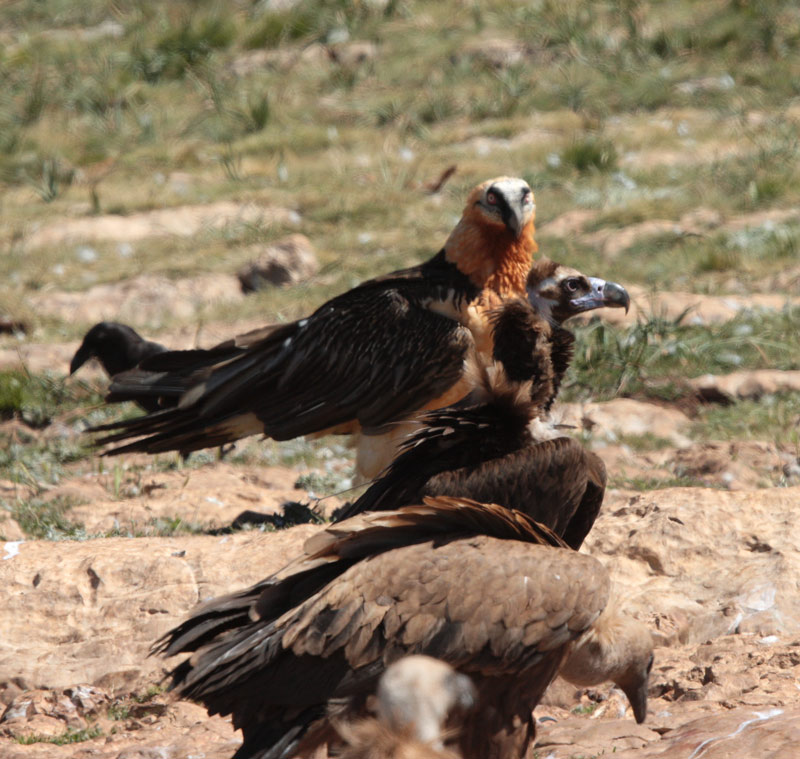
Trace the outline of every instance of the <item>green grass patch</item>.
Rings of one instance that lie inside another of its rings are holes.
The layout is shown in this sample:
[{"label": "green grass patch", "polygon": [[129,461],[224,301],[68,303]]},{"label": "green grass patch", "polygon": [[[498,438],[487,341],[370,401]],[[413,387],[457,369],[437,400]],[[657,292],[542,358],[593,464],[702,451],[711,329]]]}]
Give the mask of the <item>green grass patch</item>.
[{"label": "green grass patch", "polygon": [[116,721],[125,721],[130,717],[131,711],[130,705],[123,702],[114,703],[108,708],[107,713],[109,719]]},{"label": "green grass patch", "polygon": [[4,508],[29,538],[34,538],[50,540],[74,539],[83,537],[84,531],[82,524],[73,522],[67,517],[71,508],[79,503],[76,499],[58,496],[47,500],[40,497],[14,502],[0,502],[0,507]]},{"label": "green grass patch", "polygon": [[68,381],[64,375],[51,372],[40,374],[32,374],[22,370],[2,370],[0,374],[0,420],[17,418],[34,428],[44,427],[67,412],[102,402],[102,397],[85,383],[72,381]]},{"label": "green grass patch", "polygon": [[613,143],[608,140],[595,137],[590,137],[573,143],[563,150],[561,158],[564,165],[574,168],[583,173],[593,170],[600,171],[609,171],[615,168],[617,164],[617,152]]},{"label": "green grass patch", "polygon": [[15,742],[22,745],[30,745],[38,743],[45,743],[57,745],[64,745],[84,742],[99,737],[103,734],[102,729],[98,726],[78,730],[70,729],[59,736],[47,736],[39,735],[19,736],[15,738]]},{"label": "green grass patch", "polygon": [[562,392],[562,400],[609,399],[619,395],[641,395],[672,400],[686,392],[685,379],[708,373],[724,374],[735,370],[760,368],[793,369],[800,367],[800,346],[794,337],[800,328],[800,309],[786,309],[779,312],[745,313],[728,322],[716,325],[684,325],[675,320],[653,317],[630,327],[618,328],[596,321],[575,330],[577,337],[575,356]]},{"label": "green grass patch", "polygon": [[800,433],[797,428],[800,417],[800,393],[786,393],[765,396],[756,400],[741,400],[726,406],[709,405],[702,408],[699,417],[693,424],[692,435],[698,439],[731,440],[762,440],[791,445],[797,448],[800,443]]},{"label": "green grass patch", "polygon": [[24,432],[20,433],[15,432],[10,435],[0,433],[0,478],[31,486],[38,490],[48,485],[58,484],[64,474],[67,465],[87,458],[93,455],[93,448],[89,439],[76,436],[63,438],[55,437],[49,440],[43,440],[36,437],[24,438]]},{"label": "green grass patch", "polygon": [[157,696],[167,692],[168,688],[166,685],[154,684],[149,686],[143,691],[133,695],[131,700],[139,704],[148,702]]}]

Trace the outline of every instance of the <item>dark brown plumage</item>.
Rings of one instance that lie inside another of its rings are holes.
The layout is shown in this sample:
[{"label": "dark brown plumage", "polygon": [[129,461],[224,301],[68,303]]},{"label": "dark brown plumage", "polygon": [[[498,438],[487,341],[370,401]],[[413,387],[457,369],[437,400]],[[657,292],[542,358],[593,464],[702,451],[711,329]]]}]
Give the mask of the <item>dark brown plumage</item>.
[{"label": "dark brown plumage", "polygon": [[467,401],[425,414],[422,428],[412,436],[384,474],[356,501],[343,509],[340,518],[344,519],[366,511],[389,510],[421,500],[424,496],[451,495],[518,508],[553,530],[573,548],[579,547],[593,524],[602,503],[606,480],[605,467],[601,459],[570,437],[558,437],[540,421],[552,402],[572,351],[571,333],[543,318],[527,302],[517,301],[506,304],[494,317],[494,359],[488,366],[478,367],[478,389]]},{"label": "dark brown plumage", "polygon": [[329,301],[304,320],[262,330],[208,351],[171,352],[142,363],[139,369],[114,379],[108,399],[114,401],[165,396],[178,408],[97,428],[114,432],[101,443],[141,438],[110,452],[190,450],[226,443],[259,432],[279,440],[320,432],[376,431],[423,408],[446,406],[468,392],[461,384],[464,359],[485,326],[485,313],[508,297],[523,296],[535,246],[533,195],[524,180],[503,177],[483,183],[471,192],[462,218],[440,253],[422,265],[371,280]]},{"label": "dark brown plumage", "polygon": [[[151,357],[166,352],[168,348],[158,343],[147,340],[129,326],[121,323],[104,321],[94,325],[85,335],[81,344],[70,362],[70,374],[73,374],[89,360],[95,358],[99,361],[107,375],[112,378],[116,375],[134,368],[141,362]],[[136,400],[142,408],[149,411],[155,411],[161,407],[157,398],[151,397],[141,397]]]},{"label": "dark brown plumage", "polygon": [[366,698],[389,663],[412,653],[440,658],[472,679],[478,694],[475,710],[464,726],[458,744],[464,757],[485,759],[522,757],[535,732],[531,711],[558,670],[571,641],[583,634],[599,616],[608,598],[608,575],[595,559],[562,547],[561,541],[520,512],[461,499],[440,498],[392,512],[362,515],[324,531],[307,541],[304,555],[280,572],[244,592],[211,602],[159,642],[158,650],[170,655],[194,650],[193,656],[173,671],[173,683],[180,695],[201,701],[212,713],[232,714],[235,726],[243,729],[244,741],[236,759],[281,759],[305,755],[319,744],[337,739],[328,719],[341,720],[362,713]]},{"label": "dark brown plumage", "polygon": [[[541,385],[537,391],[542,414],[550,410],[573,355],[574,335],[563,326],[563,322],[576,315],[602,307],[624,307],[627,311],[630,301],[627,291],[620,285],[594,277],[588,277],[574,269],[547,259],[541,259],[534,263],[527,280],[527,299],[547,326],[552,374],[547,386]],[[506,330],[501,334],[492,329],[492,320],[488,314],[479,329],[470,331],[474,344],[470,356],[472,362],[484,366],[493,361],[493,356],[503,356],[507,375],[513,361],[519,365],[517,376],[508,375],[512,381],[532,380],[535,387],[542,381],[534,376],[537,370],[532,363],[532,345],[525,342],[534,339],[534,332],[523,333],[518,329]],[[384,471],[395,458],[406,440],[419,427],[419,414],[406,421],[395,423],[379,436],[372,434],[356,434],[358,470],[364,480],[372,480]],[[474,378],[468,377],[468,381],[460,383],[461,393],[452,398],[453,402],[461,400],[474,383]],[[430,405],[426,408],[441,408],[441,405]],[[491,339],[487,339],[486,333],[491,333]]]}]

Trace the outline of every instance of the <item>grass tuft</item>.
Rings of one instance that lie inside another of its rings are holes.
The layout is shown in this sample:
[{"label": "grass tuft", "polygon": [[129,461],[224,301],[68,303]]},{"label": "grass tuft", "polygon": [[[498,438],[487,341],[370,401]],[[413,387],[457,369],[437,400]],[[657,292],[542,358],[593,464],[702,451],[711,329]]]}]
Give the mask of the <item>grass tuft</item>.
[{"label": "grass tuft", "polygon": [[48,736],[38,735],[16,736],[15,742],[22,745],[30,745],[38,743],[45,743],[57,745],[65,745],[83,742],[99,737],[103,734],[102,729],[98,726],[77,730],[69,729],[60,736]]},{"label": "grass tuft", "polygon": [[24,370],[0,370],[0,420],[5,419],[17,418],[34,428],[44,427],[52,423],[56,417],[70,411],[93,403],[98,404],[102,401],[101,397],[84,383],[67,381],[65,377],[54,372],[47,372],[40,374],[30,374]]},{"label": "grass tuft", "polygon": [[617,395],[643,395],[671,401],[688,392],[685,380],[708,373],[725,374],[734,369],[761,368],[800,369],[800,348],[792,337],[800,327],[800,309],[787,309],[780,312],[746,312],[725,323],[713,325],[681,324],[682,319],[650,318],[635,325],[622,328],[613,327],[598,320],[576,330],[576,352],[561,399],[609,399]]},{"label": "grass tuft", "polygon": [[590,137],[585,139],[577,140],[563,150],[561,158],[564,165],[573,167],[582,173],[593,171],[609,172],[617,167],[617,152],[613,143],[605,139]]},{"label": "grass tuft", "polygon": [[67,518],[67,514],[71,508],[79,503],[77,499],[66,497],[58,496],[49,500],[45,500],[39,497],[6,505],[11,516],[29,538],[36,538],[50,540],[73,539],[82,537],[84,533],[82,524],[72,522]]}]

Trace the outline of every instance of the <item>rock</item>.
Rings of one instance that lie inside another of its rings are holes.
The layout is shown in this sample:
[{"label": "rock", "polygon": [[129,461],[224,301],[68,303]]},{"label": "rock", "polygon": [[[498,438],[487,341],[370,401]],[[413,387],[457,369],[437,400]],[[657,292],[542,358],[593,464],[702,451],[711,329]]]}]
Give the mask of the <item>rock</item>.
[{"label": "rock", "polygon": [[588,432],[596,439],[614,442],[622,436],[634,436],[649,435],[670,440],[676,446],[686,446],[691,442],[686,436],[691,420],[682,412],[677,409],[630,399],[620,398],[613,401],[564,404],[558,406],[552,415],[561,422]]},{"label": "rock", "polygon": [[714,715],[752,701],[760,712],[768,713],[777,708],[800,708],[800,697],[795,683],[800,672],[800,642],[783,644],[753,635],[738,634],[725,636],[701,645],[685,645],[657,649],[650,681],[648,715],[645,724],[638,726],[632,721],[626,699],[616,688],[605,686],[579,691],[559,678],[554,681],[535,711],[537,719],[545,718],[537,734],[537,753],[556,759],[573,759],[577,756],[593,756],[611,753],[634,757],[664,756],[672,759],[671,740],[689,724],[715,731]]},{"label": "rock", "polygon": [[[159,710],[152,712],[153,702],[143,704],[115,702],[116,710],[100,716],[91,722],[89,728],[96,737],[58,746],[44,742],[34,742],[29,745],[20,745],[12,740],[0,740],[0,750],[4,759],[52,759],[55,755],[60,759],[200,759],[229,759],[241,743],[228,719],[208,716],[202,707],[185,702],[158,704]],[[137,707],[143,707],[151,714],[141,717],[124,717],[124,711],[135,712]],[[59,722],[61,729],[60,736],[65,733],[63,722]],[[31,733],[38,737],[42,733]]]},{"label": "rock", "polygon": [[673,488],[609,500],[583,546],[607,565],[621,594],[628,600],[637,615],[644,619],[665,620],[679,631],[671,642],[700,643],[740,629],[741,624],[755,615],[768,611],[774,613],[771,629],[781,637],[800,634],[800,547],[794,537],[800,487],[730,492],[697,488]]},{"label": "rock", "polygon": [[689,95],[729,90],[735,88],[735,80],[728,74],[724,74],[720,76],[710,76],[697,78],[679,83],[675,85],[676,90],[682,93]]},{"label": "rock", "polygon": [[758,441],[719,441],[697,442],[677,447],[658,447],[654,450],[636,450],[636,446],[625,444],[607,444],[600,438],[587,441],[603,459],[610,476],[616,480],[664,480],[672,478],[688,478],[706,486],[733,489],[741,489],[782,485],[792,478],[800,477],[800,468],[794,453],[781,450],[776,444]]},{"label": "rock", "polygon": [[510,38],[487,38],[470,41],[463,49],[463,54],[472,59],[480,61],[496,69],[503,69],[518,65],[524,62],[529,53],[527,46],[516,39]]},{"label": "rock", "polygon": [[203,205],[190,205],[133,213],[126,216],[111,214],[72,219],[62,219],[32,232],[26,236],[25,243],[28,248],[55,247],[76,241],[104,240],[130,242],[158,236],[191,236],[205,229],[220,229],[231,223],[275,223],[288,224],[295,223],[298,217],[296,212],[285,208],[259,205],[252,203],[242,204],[229,201],[221,201],[216,203]]},{"label": "rock", "polygon": [[211,274],[177,280],[171,280],[162,276],[144,274],[134,278],[115,283],[96,285],[83,292],[65,292],[41,291],[31,296],[31,302],[40,313],[59,318],[69,323],[83,323],[90,325],[103,320],[121,321],[135,327],[153,330],[174,319],[193,319],[215,303],[234,301],[242,297],[240,284],[236,277],[218,274]]},{"label": "rock", "polygon": [[763,396],[784,392],[800,392],[800,371],[796,370],[751,370],[734,372],[726,375],[713,375],[709,374],[689,380],[690,386],[694,388],[703,399],[710,401],[732,401],[738,399],[757,399]]},{"label": "rock", "polygon": [[60,690],[44,690],[28,691],[17,696],[7,707],[0,718],[0,734],[15,737],[36,735],[59,736],[69,729],[78,730],[86,729],[90,721],[105,713],[111,700],[108,694],[92,686],[80,685]]},{"label": "rock", "polygon": [[319,265],[316,253],[309,239],[302,234],[294,234],[270,244],[252,250],[256,257],[237,272],[237,276],[241,284],[241,288],[244,293],[256,291],[268,284],[275,285],[293,284],[304,281],[318,272]]},{"label": "rock", "polygon": [[378,47],[374,42],[368,41],[354,41],[334,44],[327,46],[327,52],[332,62],[350,68],[375,60],[378,55]]},{"label": "rock", "polygon": [[743,489],[749,487],[766,487],[777,484],[784,475],[784,469],[792,455],[779,451],[775,444],[755,441],[710,441],[677,451],[672,455],[670,465],[675,475],[700,480],[709,485],[721,486],[731,489]]},{"label": "rock", "polygon": [[107,18],[96,26],[53,29],[47,29],[40,32],[39,36],[46,39],[61,43],[78,41],[88,43],[107,38],[122,38],[125,33],[125,28],[122,24]]},{"label": "rock", "polygon": [[618,759],[646,759],[650,757],[677,759],[738,759],[742,757],[758,757],[762,759],[793,759],[797,754],[797,748],[800,744],[800,708],[776,708],[766,709],[738,708],[725,713],[701,717],[665,734],[660,741],[649,744],[645,750],[617,752]]},{"label": "rock", "polygon": [[550,753],[557,746],[568,747],[570,758],[585,752],[588,756],[601,746],[609,753],[617,752],[630,748],[639,748],[660,739],[660,735],[644,725],[638,725],[633,719],[619,720],[611,721],[598,721],[594,722],[584,721],[580,729],[575,729],[575,725],[561,725],[557,723],[545,723],[545,727],[539,731],[534,748],[542,755],[556,756]]},{"label": "rock", "polygon": [[84,542],[27,541],[18,547],[18,553],[0,564],[0,583],[4,589],[2,613],[0,617],[0,683],[20,679],[33,688],[67,688],[77,683],[88,683],[114,694],[139,689],[159,678],[164,663],[147,655],[150,643],[180,621],[197,602],[251,584],[284,565],[306,538],[319,528],[305,525],[275,533],[245,532],[222,537],[196,536],[169,538],[99,538]]},{"label": "rock", "polygon": [[25,534],[19,525],[17,521],[9,517],[2,517],[0,520],[0,540],[15,542],[25,539]]},{"label": "rock", "polygon": [[299,64],[306,66],[330,68],[337,65],[352,68],[371,62],[377,58],[379,49],[375,43],[370,41],[345,41],[331,44],[312,43],[296,47],[281,47],[269,50],[254,50],[243,53],[235,57],[231,64],[231,72],[241,77],[263,69],[287,70]]},{"label": "rock", "polygon": [[16,520],[7,511],[16,503],[25,500],[31,496],[31,488],[17,483],[0,479],[0,539],[7,541],[21,541],[25,536]]},{"label": "rock", "polygon": [[299,63],[308,66],[326,66],[330,64],[330,58],[324,46],[319,43],[313,43],[296,48],[288,48],[280,47],[276,49],[264,50],[259,49],[245,52],[235,57],[231,64],[232,73],[240,77],[246,76],[258,70],[267,69],[288,70]]}]

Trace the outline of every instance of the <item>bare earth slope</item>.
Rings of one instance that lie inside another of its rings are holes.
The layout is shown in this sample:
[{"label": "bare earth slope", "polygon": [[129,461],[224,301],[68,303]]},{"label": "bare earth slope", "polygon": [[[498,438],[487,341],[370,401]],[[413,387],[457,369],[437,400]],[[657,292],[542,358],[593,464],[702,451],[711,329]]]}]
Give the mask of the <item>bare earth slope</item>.
[{"label": "bare earth slope", "polygon": [[[793,720],[800,711],[800,551],[795,541],[800,488],[726,492],[702,488],[675,488],[641,494],[613,492],[584,549],[607,563],[628,609],[651,625],[659,647],[652,678],[650,715],[644,726],[637,726],[625,711],[624,697],[606,687],[585,694],[558,683],[537,713],[558,719],[544,722],[539,737],[540,756],[571,757],[584,752],[613,751],[627,757],[652,756],[689,757],[705,740],[723,758],[725,737],[738,730],[751,741],[786,739],[797,729]],[[229,535],[7,542],[1,546],[0,579],[4,591],[0,657],[0,696],[9,706],[0,724],[4,757],[64,756],[151,757],[227,756],[236,737],[224,720],[208,721],[197,707],[171,703],[161,694],[138,704],[130,699],[158,682],[165,663],[146,656],[150,643],[204,599],[250,583],[281,566],[317,527],[304,525],[276,533],[242,532]],[[27,735],[62,735],[67,728],[103,730],[102,736],[69,746],[18,745],[12,738]],[[172,513],[197,519],[195,503],[188,499],[173,504]],[[222,477],[206,496],[220,501],[230,496],[229,484]],[[91,506],[101,513],[113,505],[96,499]],[[272,491],[262,488],[266,503]]]}]

